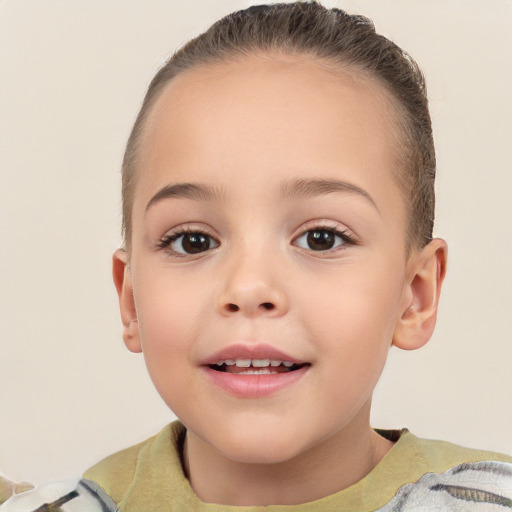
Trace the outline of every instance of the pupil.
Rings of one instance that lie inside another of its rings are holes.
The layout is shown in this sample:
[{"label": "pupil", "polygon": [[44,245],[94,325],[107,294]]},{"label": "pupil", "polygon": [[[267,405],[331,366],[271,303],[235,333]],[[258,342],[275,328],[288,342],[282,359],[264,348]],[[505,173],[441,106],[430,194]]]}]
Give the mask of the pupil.
[{"label": "pupil", "polygon": [[184,236],[182,243],[183,249],[188,253],[192,254],[199,253],[205,251],[209,249],[209,237],[199,233],[187,234],[189,235]]},{"label": "pupil", "polygon": [[333,231],[329,230],[314,230],[308,233],[307,240],[309,247],[313,250],[326,250],[330,249],[334,246],[335,240],[335,235]]}]

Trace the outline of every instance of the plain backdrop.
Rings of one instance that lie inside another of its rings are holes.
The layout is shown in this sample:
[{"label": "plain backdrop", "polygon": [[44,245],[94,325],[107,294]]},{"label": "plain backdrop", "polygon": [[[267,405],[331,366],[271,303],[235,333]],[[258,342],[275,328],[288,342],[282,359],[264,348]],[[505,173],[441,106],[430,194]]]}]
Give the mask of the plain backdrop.
[{"label": "plain backdrop", "polygon": [[[110,276],[111,254],[120,244],[120,164],[125,142],[149,80],[167,56],[219,17],[255,2],[236,0],[74,0],[2,0],[0,10],[0,474],[37,483],[76,475],[102,457],[154,434],[173,417],[152,387],[141,356],[128,353],[122,342],[117,300]],[[421,436],[441,438],[476,447],[512,452],[512,270],[512,200],[512,2],[508,0],[344,0],[325,2],[372,17],[378,30],[408,50],[419,62],[427,76],[438,156],[438,217],[436,234],[447,239],[450,248],[449,271],[442,298],[437,331],[428,346],[416,352],[391,351],[389,363],[374,396],[373,425],[384,427],[408,427]]]}]

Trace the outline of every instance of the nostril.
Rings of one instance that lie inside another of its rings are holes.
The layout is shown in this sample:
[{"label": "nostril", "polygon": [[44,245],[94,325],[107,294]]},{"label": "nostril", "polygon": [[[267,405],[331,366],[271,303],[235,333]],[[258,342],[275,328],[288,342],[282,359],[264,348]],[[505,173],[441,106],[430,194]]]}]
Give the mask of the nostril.
[{"label": "nostril", "polygon": [[[229,313],[233,313],[238,312],[241,308],[237,304],[233,303],[226,303],[224,307],[224,310]],[[274,303],[269,302],[259,303],[258,309],[262,309],[266,311],[272,311],[277,308],[276,307]]]}]

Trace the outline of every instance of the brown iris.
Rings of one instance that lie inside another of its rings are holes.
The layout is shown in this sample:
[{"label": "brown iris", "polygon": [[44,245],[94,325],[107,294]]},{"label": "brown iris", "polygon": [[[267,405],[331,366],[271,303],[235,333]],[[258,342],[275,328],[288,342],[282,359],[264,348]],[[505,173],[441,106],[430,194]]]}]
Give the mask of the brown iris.
[{"label": "brown iris", "polygon": [[318,251],[331,249],[335,243],[335,239],[336,235],[332,230],[320,229],[312,230],[308,233],[307,238],[307,243],[310,249]]},{"label": "brown iris", "polygon": [[192,233],[183,235],[182,243],[182,247],[185,252],[190,254],[194,254],[206,251],[210,248],[210,237],[201,233]]}]

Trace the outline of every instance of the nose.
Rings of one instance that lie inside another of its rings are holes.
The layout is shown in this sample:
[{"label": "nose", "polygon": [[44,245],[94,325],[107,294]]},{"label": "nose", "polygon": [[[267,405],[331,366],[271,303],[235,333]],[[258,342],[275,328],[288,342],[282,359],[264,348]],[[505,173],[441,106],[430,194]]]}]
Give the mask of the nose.
[{"label": "nose", "polygon": [[283,288],[283,283],[277,268],[270,260],[251,258],[240,258],[234,261],[224,269],[226,277],[218,297],[218,311],[225,316],[241,315],[248,317],[264,316],[269,317],[278,317],[284,315],[288,309],[288,300]]}]

